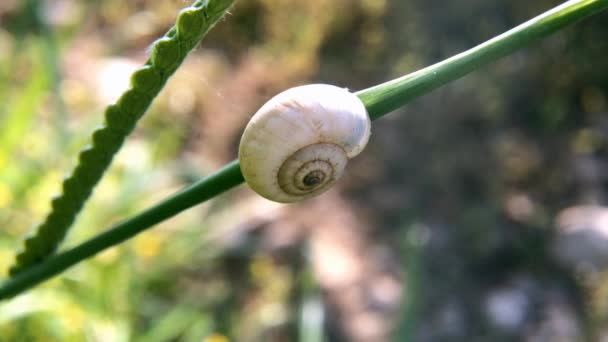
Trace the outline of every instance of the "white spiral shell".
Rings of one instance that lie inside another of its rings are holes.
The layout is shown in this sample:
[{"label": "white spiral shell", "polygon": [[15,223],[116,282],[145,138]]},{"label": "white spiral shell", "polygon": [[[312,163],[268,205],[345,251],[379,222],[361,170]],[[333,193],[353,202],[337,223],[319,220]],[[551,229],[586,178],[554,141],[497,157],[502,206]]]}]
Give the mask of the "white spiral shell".
[{"label": "white spiral shell", "polygon": [[241,139],[239,149],[239,158],[241,170],[246,181],[252,189],[265,198],[279,202],[294,202],[315,196],[327,190],[342,174],[348,159],[352,158],[361,152],[367,143],[370,135],[371,122],[364,106],[359,98],[345,89],[330,85],[320,84],[312,84],[289,89],[275,96],[260,108],[247,125]]}]

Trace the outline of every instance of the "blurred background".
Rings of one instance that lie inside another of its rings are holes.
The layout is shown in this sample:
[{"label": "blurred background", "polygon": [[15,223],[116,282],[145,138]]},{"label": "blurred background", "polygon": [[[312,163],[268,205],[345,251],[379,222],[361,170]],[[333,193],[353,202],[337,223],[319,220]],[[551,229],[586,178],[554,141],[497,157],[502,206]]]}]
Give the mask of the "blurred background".
[{"label": "blurred background", "polygon": [[[582,22],[427,95],[374,123],[370,146],[350,164],[343,179],[328,193],[300,204],[282,205],[266,201],[243,186],[182,214],[71,269],[27,293],[0,305],[1,341],[389,341],[608,341],[608,78],[608,12]],[[560,1],[316,0],[240,0],[177,71],[121,150],[61,248],[73,246],[235,159],[240,134],[252,113],[271,96],[291,86],[319,81],[359,90],[421,68],[476,45],[556,5]],[[74,167],[78,151],[89,142],[89,135],[102,121],[102,112],[128,85],[128,74],[145,61],[147,47],[173,24],[177,11],[191,2],[151,0],[2,0],[0,6],[0,268],[5,276],[23,237],[43,219],[63,177]]]}]

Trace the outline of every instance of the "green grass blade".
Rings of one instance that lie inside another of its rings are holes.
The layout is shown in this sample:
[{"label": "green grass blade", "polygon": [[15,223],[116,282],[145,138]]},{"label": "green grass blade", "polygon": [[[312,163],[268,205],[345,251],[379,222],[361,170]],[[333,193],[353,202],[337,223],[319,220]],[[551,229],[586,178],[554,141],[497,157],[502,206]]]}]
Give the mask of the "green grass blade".
[{"label": "green grass blade", "polygon": [[45,64],[42,58],[36,58],[41,55],[42,45],[40,40],[32,37],[33,41],[32,47],[37,51],[27,55],[34,56],[28,81],[22,88],[15,92],[16,97],[4,99],[8,102],[7,107],[0,109],[0,114],[5,114],[0,121],[0,167],[4,167],[5,163],[9,163],[10,156],[14,149],[21,141],[22,136],[29,130],[34,119],[39,106],[42,102],[50,85],[50,80],[46,71],[45,73]]},{"label": "green grass blade", "polygon": [[189,7],[181,11],[177,18],[176,25],[170,29],[164,37],[158,40],[152,45],[148,62],[131,76],[131,87],[119,99],[116,103],[108,107],[105,112],[105,125],[95,131],[92,135],[92,144],[80,153],[77,165],[70,176],[63,181],[61,194],[52,200],[51,205],[52,209],[42,224],[37,227],[36,234],[26,239],[23,251],[17,255],[16,263],[10,270],[10,275],[15,275],[31,266],[41,262],[50,255],[54,253],[78,214],[126,138],[169,78],[209,29],[223,16],[235,0],[198,0]]},{"label": "green grass blade", "polygon": [[[358,92],[357,95],[363,100],[372,118],[376,119],[415,98],[490,62],[527,45],[587,16],[608,8],[608,0],[578,0],[565,3],[489,41],[444,61],[404,77]],[[233,161],[215,173],[137,215],[114,226],[105,232],[69,250],[51,257],[39,264],[7,280],[0,289],[0,300],[14,296],[80,262],[106,249],[122,242],[164,220],[173,216],[182,211],[207,200],[243,182],[238,161]]]}]

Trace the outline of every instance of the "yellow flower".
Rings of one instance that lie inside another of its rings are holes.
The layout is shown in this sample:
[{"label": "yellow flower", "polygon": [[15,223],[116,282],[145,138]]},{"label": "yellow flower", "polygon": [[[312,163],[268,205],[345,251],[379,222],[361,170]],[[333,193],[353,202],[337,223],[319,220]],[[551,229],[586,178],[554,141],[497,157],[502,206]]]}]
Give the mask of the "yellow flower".
[{"label": "yellow flower", "polygon": [[229,339],[225,336],[221,334],[217,333],[214,333],[210,335],[203,339],[203,342],[229,342]]}]

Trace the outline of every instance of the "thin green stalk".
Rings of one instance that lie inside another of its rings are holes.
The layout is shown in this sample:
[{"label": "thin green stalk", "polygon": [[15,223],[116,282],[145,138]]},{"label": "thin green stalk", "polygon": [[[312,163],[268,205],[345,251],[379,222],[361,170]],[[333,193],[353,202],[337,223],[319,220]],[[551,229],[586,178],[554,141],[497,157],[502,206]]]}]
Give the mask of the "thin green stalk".
[{"label": "thin green stalk", "polygon": [[[565,3],[499,36],[456,56],[406,76],[356,93],[365,104],[372,119],[376,119],[417,97],[516,50],[534,41],[547,36],[565,26],[604,9],[608,8],[608,0],[578,0]],[[182,211],[207,200],[243,182],[238,161],[233,161],[218,171],[139,214],[112,227],[105,232],[71,249],[53,256],[39,264],[20,273],[7,280],[0,289],[0,300],[14,296],[80,262],[106,249],[122,242],[164,220],[173,216]]]},{"label": "thin green stalk", "polygon": [[214,173],[178,192],[163,201],[133,217],[114,225],[112,228],[81,244],[65,252],[57,254],[40,264],[33,266],[11,278],[4,283],[0,291],[0,299],[11,297],[21,292],[27,288],[59,273],[81,260],[91,257],[100,251],[125,241],[155,224],[173,216],[182,211],[211,198],[239,184],[244,181],[237,161],[233,161]]},{"label": "thin green stalk", "polygon": [[364,103],[372,120],[382,116],[402,106],[418,96],[425,94],[443,85],[459,78],[479,68],[513,52],[533,42],[549,35],[574,22],[608,8],[608,0],[571,0],[475,47],[431,66],[401,77],[361,91],[357,93]]},{"label": "thin green stalk", "polygon": [[424,292],[422,266],[422,255],[424,246],[424,242],[421,237],[424,227],[414,224],[405,230],[401,241],[402,261],[404,266],[403,285],[403,296],[401,303],[399,317],[393,336],[392,341],[413,341],[416,332],[417,320],[420,308],[420,297],[423,297]]}]

